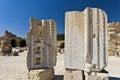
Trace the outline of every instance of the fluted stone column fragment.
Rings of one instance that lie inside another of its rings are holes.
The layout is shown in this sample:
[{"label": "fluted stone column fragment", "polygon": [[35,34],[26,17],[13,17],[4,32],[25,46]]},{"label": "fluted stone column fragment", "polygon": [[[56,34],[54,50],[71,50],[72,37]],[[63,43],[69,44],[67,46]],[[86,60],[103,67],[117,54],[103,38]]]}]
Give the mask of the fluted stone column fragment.
[{"label": "fluted stone column fragment", "polygon": [[[102,10],[97,8],[86,8],[85,10],[80,12],[81,11],[69,11],[65,13],[65,68],[70,70],[71,68],[71,73],[73,70],[84,71],[90,73],[99,71],[99,72],[103,70],[106,67],[107,63],[107,17],[106,13]],[[76,80],[79,80],[77,77]],[[68,76],[64,76],[66,77]],[[64,78],[66,79],[68,78]],[[73,75],[74,77],[74,74]]]},{"label": "fluted stone column fragment", "polygon": [[88,72],[93,71],[100,71],[104,69],[107,64],[107,17],[106,13],[102,10],[97,8],[86,8],[84,12],[85,16],[84,15],[85,19],[85,59],[86,57],[85,62],[86,62],[85,64],[86,66],[85,65],[86,69],[84,70]]}]

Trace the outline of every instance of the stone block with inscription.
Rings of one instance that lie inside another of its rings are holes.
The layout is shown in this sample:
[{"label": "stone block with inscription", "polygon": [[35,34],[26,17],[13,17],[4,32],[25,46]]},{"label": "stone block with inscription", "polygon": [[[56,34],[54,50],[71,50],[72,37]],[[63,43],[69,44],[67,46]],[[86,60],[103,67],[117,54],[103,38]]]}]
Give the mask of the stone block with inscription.
[{"label": "stone block with inscription", "polygon": [[81,12],[79,11],[69,11],[65,13],[65,68],[74,69],[78,69],[83,70],[89,72],[96,71],[100,71],[104,69],[104,68],[107,64],[107,17],[106,13],[102,10],[97,8],[86,8],[85,10]]}]

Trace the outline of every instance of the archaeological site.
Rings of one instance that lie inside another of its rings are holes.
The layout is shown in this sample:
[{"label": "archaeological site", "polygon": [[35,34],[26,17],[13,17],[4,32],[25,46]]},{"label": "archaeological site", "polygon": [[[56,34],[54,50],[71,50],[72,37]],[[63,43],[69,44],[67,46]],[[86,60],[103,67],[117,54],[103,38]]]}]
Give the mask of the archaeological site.
[{"label": "archaeological site", "polygon": [[[65,65],[64,80],[108,80],[108,71],[105,70],[106,65],[107,67],[108,61],[108,55],[107,51],[108,35],[107,30],[108,26],[107,15],[104,11],[98,8],[91,8],[87,7],[84,11],[67,11],[65,14],[65,61],[64,60]],[[54,68],[56,65],[56,57],[57,59],[56,50],[57,46],[56,41],[56,25],[55,21],[51,20],[39,20],[32,18],[30,20],[30,32],[28,32],[27,37],[28,52],[27,56],[27,60],[28,76],[30,80],[37,80],[35,79],[42,80],[53,80],[54,76]]]},{"label": "archaeological site", "polygon": [[108,21],[109,17],[107,13],[103,9],[97,8],[86,7],[84,10],[80,11],[73,11],[75,10],[69,11],[65,11],[64,16],[64,30],[65,30],[63,34],[58,34],[57,30],[60,30],[57,26],[57,20],[53,18],[54,19],[45,19],[47,18],[43,19],[30,18],[29,21],[28,32],[26,32],[26,37],[24,38],[19,37],[16,35],[6,30],[5,30],[4,34],[0,38],[0,80],[120,80],[120,26],[120,22],[110,22]]}]

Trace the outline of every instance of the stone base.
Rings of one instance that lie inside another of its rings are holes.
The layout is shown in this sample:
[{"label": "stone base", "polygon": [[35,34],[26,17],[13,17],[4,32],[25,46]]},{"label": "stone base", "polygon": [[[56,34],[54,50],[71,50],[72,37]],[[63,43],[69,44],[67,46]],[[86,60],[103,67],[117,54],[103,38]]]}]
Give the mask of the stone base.
[{"label": "stone base", "polygon": [[50,69],[44,69],[34,70],[30,70],[30,72],[28,74],[28,80],[53,80],[54,76],[54,69],[52,68]]},{"label": "stone base", "polygon": [[83,71],[82,70],[70,69],[66,69],[65,72],[64,76],[64,80],[84,80]]},{"label": "stone base", "polygon": [[89,76],[86,72],[85,75],[86,79],[84,80],[109,80],[108,73],[93,73],[90,75]]}]

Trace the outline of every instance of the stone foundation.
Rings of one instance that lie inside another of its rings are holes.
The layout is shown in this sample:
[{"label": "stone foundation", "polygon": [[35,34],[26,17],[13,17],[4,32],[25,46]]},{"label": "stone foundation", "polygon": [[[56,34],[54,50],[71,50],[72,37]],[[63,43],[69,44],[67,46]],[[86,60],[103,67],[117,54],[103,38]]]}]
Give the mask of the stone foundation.
[{"label": "stone foundation", "polygon": [[108,73],[93,73],[90,75],[89,76],[86,72],[85,76],[86,74],[86,79],[84,80],[109,80]]},{"label": "stone foundation", "polygon": [[53,80],[54,78],[54,69],[52,68],[50,69],[42,69],[34,70],[30,70],[30,72],[28,74],[28,80]]},{"label": "stone foundation", "polygon": [[64,80],[109,80],[109,78],[108,73],[106,73],[100,72],[102,73],[97,72],[95,72],[97,73],[93,72],[89,75],[88,73],[81,70],[71,69],[66,69],[65,72],[64,76]]},{"label": "stone foundation", "polygon": [[12,47],[9,43],[9,41],[8,43],[6,39],[7,39],[6,37],[4,41],[3,39],[0,43],[1,43],[0,48],[1,48],[0,51],[0,55],[4,56],[7,55],[11,55],[12,51]]},{"label": "stone foundation", "polygon": [[66,69],[65,72],[64,76],[64,80],[84,80],[83,71],[79,70],[71,69]]}]

